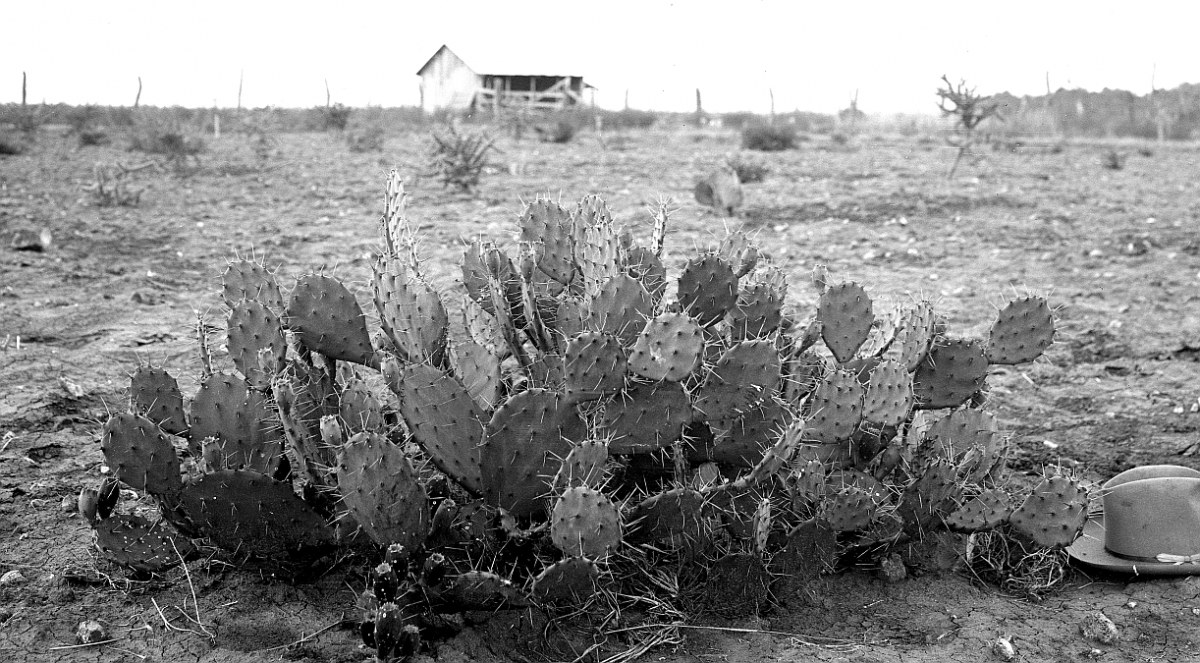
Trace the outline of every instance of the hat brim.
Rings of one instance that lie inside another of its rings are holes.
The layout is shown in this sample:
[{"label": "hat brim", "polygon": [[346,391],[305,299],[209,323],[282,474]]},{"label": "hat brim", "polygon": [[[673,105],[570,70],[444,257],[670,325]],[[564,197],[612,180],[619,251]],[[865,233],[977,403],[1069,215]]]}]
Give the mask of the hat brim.
[{"label": "hat brim", "polygon": [[1088,521],[1081,536],[1067,548],[1068,553],[1073,561],[1088,568],[1112,573],[1145,577],[1160,577],[1194,575],[1200,575],[1200,564],[1191,563],[1179,564],[1164,562],[1147,562],[1130,560],[1113,555],[1104,548],[1104,527],[1103,516]]}]

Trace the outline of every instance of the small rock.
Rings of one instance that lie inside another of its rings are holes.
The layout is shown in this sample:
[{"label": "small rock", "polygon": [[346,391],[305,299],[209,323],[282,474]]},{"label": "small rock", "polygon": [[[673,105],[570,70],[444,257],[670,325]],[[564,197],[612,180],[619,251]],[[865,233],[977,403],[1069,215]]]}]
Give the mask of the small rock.
[{"label": "small rock", "polygon": [[60,510],[65,513],[70,514],[76,512],[78,503],[77,497],[71,496],[64,496],[60,503]]},{"label": "small rock", "polygon": [[44,252],[49,250],[52,240],[52,235],[48,230],[44,229],[37,231],[25,229],[18,229],[13,233],[10,246],[15,250],[22,251]]},{"label": "small rock", "polygon": [[893,584],[903,582],[907,576],[906,568],[902,558],[898,553],[892,553],[880,560],[879,567],[879,575],[885,582]]},{"label": "small rock", "polygon": [[1084,617],[1080,624],[1080,633],[1086,638],[1104,644],[1113,644],[1119,640],[1119,629],[1103,612],[1095,611]]},{"label": "small rock", "polygon": [[104,641],[110,639],[108,630],[102,623],[95,620],[87,620],[79,623],[76,628],[75,633],[76,642],[79,644],[90,644]]},{"label": "small rock", "polygon": [[0,586],[13,586],[25,583],[27,580],[23,574],[18,569],[13,569],[4,573],[0,578]]},{"label": "small rock", "polygon": [[1015,659],[1016,655],[1016,651],[1011,641],[1011,638],[1002,636],[993,641],[991,648],[992,653],[997,657],[1005,661],[1011,661]]}]

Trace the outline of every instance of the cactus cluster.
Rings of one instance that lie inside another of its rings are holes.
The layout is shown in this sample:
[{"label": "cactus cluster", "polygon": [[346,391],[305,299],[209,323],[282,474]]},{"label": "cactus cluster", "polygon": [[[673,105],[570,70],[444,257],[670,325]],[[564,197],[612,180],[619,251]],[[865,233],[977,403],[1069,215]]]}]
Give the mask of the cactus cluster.
[{"label": "cactus cluster", "polygon": [[616,224],[604,201],[591,195],[569,208],[542,197],[528,204],[518,219],[516,254],[481,239],[466,246],[461,267],[462,295],[436,291],[426,279],[396,174],[388,180],[381,248],[369,292],[379,326],[374,335],[356,295],[331,275],[307,274],[286,291],[262,265],[245,259],[232,262],[222,277],[228,358],[237,372],[206,372],[188,407],[174,378],[157,368],[139,368],[130,385],[130,412],[115,414],[105,427],[103,450],[112,478],[156,498],[163,525],[93,508],[97,543],[114,561],[145,570],[163,569],[187,555],[192,538],[295,570],[360,532],[388,553],[373,573],[362,637],[385,658],[418,648],[422,615],[437,608],[549,604],[594,594],[597,580],[639,551],[684,551],[694,560],[739,550],[760,555],[818,527],[858,543],[894,543],[938,528],[971,531],[1007,522],[1041,542],[1061,546],[1079,511],[1054,507],[1050,495],[1080,496],[1055,483],[1013,512],[995,483],[1006,460],[1006,439],[983,406],[990,366],[1032,361],[1054,340],[1054,316],[1042,297],[1020,298],[1000,310],[988,339],[956,338],[926,300],[884,308],[856,282],[830,283],[823,271],[814,278],[821,297],[810,318],[788,309],[785,275],[739,233],[670,270],[664,263],[667,206],[656,212],[650,246]]}]

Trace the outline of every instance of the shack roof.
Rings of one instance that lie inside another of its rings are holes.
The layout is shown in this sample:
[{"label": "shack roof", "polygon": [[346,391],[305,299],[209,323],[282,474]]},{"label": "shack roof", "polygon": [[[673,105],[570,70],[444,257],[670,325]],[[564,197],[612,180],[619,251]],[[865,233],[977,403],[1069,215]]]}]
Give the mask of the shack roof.
[{"label": "shack roof", "polygon": [[464,62],[474,72],[481,75],[506,76],[537,76],[570,77],[583,78],[580,74],[561,73],[564,69],[569,71],[575,67],[569,62],[564,62],[558,53],[544,51],[506,49],[502,52],[479,49],[452,50],[446,45],[442,45],[422,66],[416,73],[421,76],[443,52],[448,52]]}]

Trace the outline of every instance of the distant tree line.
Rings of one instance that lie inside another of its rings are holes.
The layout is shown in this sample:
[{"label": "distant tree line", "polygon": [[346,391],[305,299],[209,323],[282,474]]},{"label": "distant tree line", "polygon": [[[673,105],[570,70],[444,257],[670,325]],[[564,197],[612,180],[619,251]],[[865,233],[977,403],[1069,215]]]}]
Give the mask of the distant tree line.
[{"label": "distant tree line", "polygon": [[1125,90],[1105,89],[1099,92],[1061,89],[1049,95],[1018,97],[1008,93],[995,94],[992,99],[999,102],[1004,122],[992,124],[991,131],[1004,133],[1096,137],[1132,137],[1171,140],[1200,139],[1200,84],[1184,84],[1171,90],[1159,90],[1140,96]]}]

